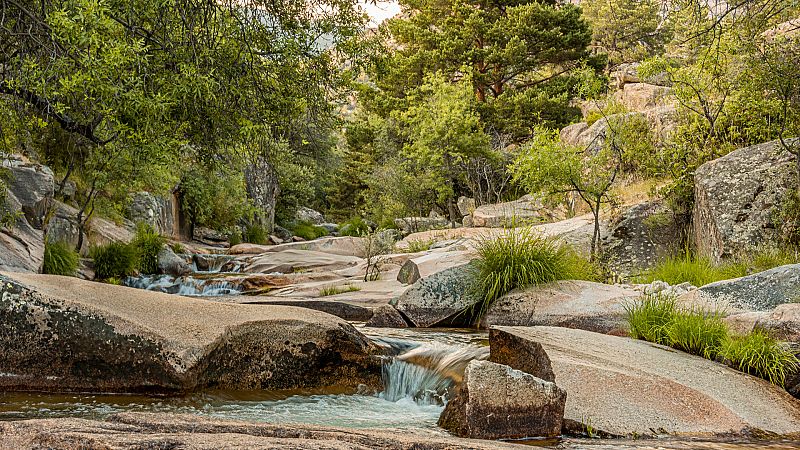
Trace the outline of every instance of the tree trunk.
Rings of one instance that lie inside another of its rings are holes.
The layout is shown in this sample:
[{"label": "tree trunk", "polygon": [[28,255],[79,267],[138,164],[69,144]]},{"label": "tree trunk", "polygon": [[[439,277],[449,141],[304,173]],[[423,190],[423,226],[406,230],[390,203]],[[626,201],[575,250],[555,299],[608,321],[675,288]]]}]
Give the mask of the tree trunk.
[{"label": "tree trunk", "polygon": [[601,204],[598,200],[594,206],[592,211],[594,219],[594,226],[592,240],[591,244],[590,261],[595,262],[597,258],[598,254],[599,241],[600,229],[600,221],[599,216]]},{"label": "tree trunk", "polygon": [[246,188],[249,198],[253,201],[254,205],[258,210],[257,217],[253,218],[256,223],[266,228],[270,233],[274,230],[275,222],[275,210],[278,197],[280,190],[278,175],[266,156],[258,156],[245,169],[244,173],[246,184]]}]

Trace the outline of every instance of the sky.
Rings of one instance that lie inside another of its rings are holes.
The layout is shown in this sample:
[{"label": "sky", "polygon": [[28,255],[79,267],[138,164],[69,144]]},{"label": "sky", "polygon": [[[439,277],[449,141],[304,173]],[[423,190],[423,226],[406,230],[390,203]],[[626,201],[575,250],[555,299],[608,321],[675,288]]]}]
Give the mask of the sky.
[{"label": "sky", "polygon": [[379,24],[384,20],[393,16],[400,12],[400,5],[395,1],[378,1],[376,5],[374,5],[369,2],[363,1],[362,3],[365,9],[372,19],[372,24],[375,25]]}]

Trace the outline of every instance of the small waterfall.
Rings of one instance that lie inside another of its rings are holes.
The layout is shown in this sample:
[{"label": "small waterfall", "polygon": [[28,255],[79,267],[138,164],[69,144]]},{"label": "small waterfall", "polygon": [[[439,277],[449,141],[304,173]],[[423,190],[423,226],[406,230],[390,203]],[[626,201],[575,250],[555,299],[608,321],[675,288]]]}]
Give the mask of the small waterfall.
[{"label": "small waterfall", "polygon": [[168,275],[142,275],[138,277],[129,277],[122,281],[125,286],[153,291],[186,296],[208,296],[237,295],[241,293],[238,286],[230,282],[222,280],[206,279],[201,279],[190,276],[176,277]]},{"label": "small waterfall", "polygon": [[407,350],[387,361],[383,368],[384,392],[379,395],[386,400],[395,402],[405,399],[410,399],[420,405],[445,405],[454,386],[462,380],[464,371],[469,362],[474,359],[487,359],[489,351],[488,347],[468,346],[457,346],[433,342],[419,345]]}]

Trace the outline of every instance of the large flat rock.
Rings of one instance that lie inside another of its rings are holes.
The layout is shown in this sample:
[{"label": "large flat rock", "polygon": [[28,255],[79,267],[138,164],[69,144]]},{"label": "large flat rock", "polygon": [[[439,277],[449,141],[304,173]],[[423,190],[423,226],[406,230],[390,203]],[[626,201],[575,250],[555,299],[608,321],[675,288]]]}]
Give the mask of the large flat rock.
[{"label": "large flat rock", "polygon": [[376,347],[348,323],[331,315],[309,309],[281,306],[226,304],[80,280],[73,278],[33,274],[3,273],[0,279],[0,390],[84,391],[99,392],[169,392],[208,388],[233,389],[281,389],[336,385],[355,387],[361,383],[374,386],[380,384],[380,363],[372,354]]},{"label": "large flat rock", "polygon": [[[721,434],[744,435],[761,432],[796,438],[800,436],[800,402],[781,389],[763,380],[741,373],[721,364],[647,342],[572,329],[548,327],[495,327],[498,332],[512,334],[517,338],[539,343],[550,359],[557,384],[567,392],[565,420],[577,424],[589,424],[596,430],[619,436],[643,436],[666,433],[671,434],[705,436]],[[493,341],[489,345],[498,346],[503,342]]]},{"label": "large flat rock", "polygon": [[299,271],[334,271],[356,266],[363,260],[359,257],[342,255],[311,250],[295,249],[286,249],[278,252],[268,252],[255,256],[247,258],[243,271],[247,273],[289,273]]},{"label": "large flat rock", "polygon": [[57,450],[78,448],[90,450],[121,449],[183,449],[188,450],[209,449],[300,449],[358,450],[381,449],[390,450],[413,449],[436,450],[465,449],[485,450],[496,449],[524,449],[529,447],[509,443],[460,439],[441,435],[375,430],[352,430],[310,425],[276,424],[263,424],[209,418],[187,415],[140,413],[120,413],[104,421],[72,418],[0,422],[0,449],[44,448]]},{"label": "large flat rock", "polygon": [[569,280],[556,282],[514,291],[498,299],[492,304],[483,320],[484,326],[501,325],[528,326],[557,326],[582,329],[601,333],[622,335],[626,334],[627,325],[624,306],[641,294],[634,290],[615,285],[609,285],[587,281]]}]

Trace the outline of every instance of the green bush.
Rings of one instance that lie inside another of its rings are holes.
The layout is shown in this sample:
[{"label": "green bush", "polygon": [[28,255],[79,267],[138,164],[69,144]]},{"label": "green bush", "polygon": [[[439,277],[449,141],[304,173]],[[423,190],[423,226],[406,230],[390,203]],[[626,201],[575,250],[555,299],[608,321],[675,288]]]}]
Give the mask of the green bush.
[{"label": "green bush", "polygon": [[136,252],[137,258],[137,268],[141,273],[152,274],[158,272],[158,255],[164,247],[166,240],[156,232],[154,228],[148,224],[143,223],[139,223],[134,238],[130,244]]},{"label": "green bush", "polygon": [[241,231],[237,228],[230,233],[228,238],[229,244],[230,246],[234,246],[242,243],[242,235]]},{"label": "green bush", "polygon": [[416,253],[429,250],[436,242],[432,239],[425,240],[419,239],[421,240],[412,240],[408,241],[408,245],[407,252],[410,253]]},{"label": "green bush", "polygon": [[120,279],[135,274],[138,266],[138,256],[135,248],[131,245],[120,242],[114,242],[103,246],[95,247],[90,250],[90,255],[94,262],[95,273],[97,279],[105,280],[110,279]]},{"label": "green bush", "polygon": [[783,386],[787,377],[796,371],[800,362],[795,354],[784,344],[777,341],[761,330],[757,330],[745,336],[735,336],[726,340],[720,351],[720,356],[725,362],[742,371],[767,380],[776,385]]},{"label": "green bush", "polygon": [[598,274],[593,265],[579,255],[569,246],[538,235],[530,228],[510,228],[497,238],[481,240],[477,247],[478,257],[474,263],[476,268],[476,290],[481,300],[477,317],[482,316],[493,301],[514,289],[556,281],[573,279],[594,280],[598,279]]},{"label": "green bush", "polygon": [[52,242],[48,240],[45,244],[42,271],[45,274],[69,276],[74,276],[77,272],[79,260],[79,255],[71,246],[62,241]]},{"label": "green bush", "polygon": [[[261,245],[266,245],[268,242],[268,235],[267,231],[263,226],[259,225],[251,225],[246,228],[244,238],[245,242]],[[231,245],[235,245],[232,242]],[[233,234],[231,237],[233,238]]]},{"label": "green bush", "polygon": [[642,296],[638,301],[625,305],[628,322],[630,326],[630,336],[635,339],[639,339],[661,344],[666,345],[670,345],[668,333],[668,328],[676,312],[676,304],[674,296],[659,294]]},{"label": "green bush", "polygon": [[339,232],[340,236],[363,236],[369,234],[371,231],[371,227],[360,217],[354,217],[346,222],[340,225]]},{"label": "green bush", "polygon": [[677,310],[667,328],[667,334],[670,346],[677,349],[709,359],[714,359],[717,355],[728,336],[728,330],[719,313],[709,313],[691,309],[689,310]]},{"label": "green bush", "polygon": [[306,240],[312,240],[329,235],[328,231],[323,227],[319,226],[306,222],[297,222],[290,229],[295,236],[298,236]]}]

